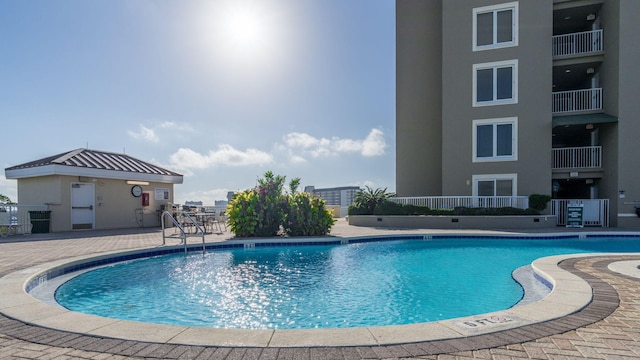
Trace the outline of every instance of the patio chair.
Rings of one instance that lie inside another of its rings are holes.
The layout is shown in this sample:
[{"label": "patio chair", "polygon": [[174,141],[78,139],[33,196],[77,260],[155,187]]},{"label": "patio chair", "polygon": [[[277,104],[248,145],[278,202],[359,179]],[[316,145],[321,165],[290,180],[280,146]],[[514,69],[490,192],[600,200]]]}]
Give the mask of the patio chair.
[{"label": "patio chair", "polygon": [[193,222],[186,216],[184,214],[181,210],[177,214],[176,219],[177,221],[185,232],[186,233],[190,233],[192,229],[194,226]]},{"label": "patio chair", "polygon": [[215,211],[208,215],[206,224],[209,229],[210,233],[214,233],[214,228],[218,229],[217,233],[222,233],[220,224],[219,219],[216,215]]},{"label": "patio chair", "polygon": [[220,213],[218,217],[218,222],[224,226],[224,231],[227,231],[227,227],[226,220],[227,220],[226,216],[226,212],[223,208],[223,210],[220,210]]}]

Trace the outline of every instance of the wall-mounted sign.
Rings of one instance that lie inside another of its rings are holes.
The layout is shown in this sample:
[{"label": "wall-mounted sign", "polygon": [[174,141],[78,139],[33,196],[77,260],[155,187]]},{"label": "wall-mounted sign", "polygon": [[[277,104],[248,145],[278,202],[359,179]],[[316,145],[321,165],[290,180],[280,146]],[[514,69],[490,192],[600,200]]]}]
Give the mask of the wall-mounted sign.
[{"label": "wall-mounted sign", "polygon": [[155,192],[154,190],[155,196],[155,200],[169,200],[169,188],[155,188]]}]

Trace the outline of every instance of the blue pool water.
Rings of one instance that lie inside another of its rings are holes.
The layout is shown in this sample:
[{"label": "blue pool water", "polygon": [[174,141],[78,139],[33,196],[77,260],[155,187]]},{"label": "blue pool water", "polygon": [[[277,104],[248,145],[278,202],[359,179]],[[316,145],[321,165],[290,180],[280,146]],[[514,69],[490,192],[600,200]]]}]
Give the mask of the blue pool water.
[{"label": "blue pool water", "polygon": [[371,242],[345,245],[296,246],[209,251],[205,254],[174,254],[114,264],[84,273],[63,284],[56,292],[56,300],[70,310],[113,318],[155,323],[223,328],[264,329],[338,328],[420,323],[490,312],[511,307],[521,299],[524,290],[510,277],[513,270],[547,255],[593,252],[640,252],[640,238],[599,238],[584,239],[520,240],[465,238]]}]

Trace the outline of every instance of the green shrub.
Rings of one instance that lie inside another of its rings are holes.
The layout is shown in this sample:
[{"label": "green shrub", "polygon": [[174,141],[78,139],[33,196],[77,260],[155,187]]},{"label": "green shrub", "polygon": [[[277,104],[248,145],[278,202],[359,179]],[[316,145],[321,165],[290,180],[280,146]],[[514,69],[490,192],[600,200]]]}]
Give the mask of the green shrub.
[{"label": "green shrub", "polygon": [[551,197],[547,195],[535,194],[533,194],[529,196],[529,207],[534,210],[540,211],[544,211],[547,207],[548,204],[551,199]]},{"label": "green shrub", "polygon": [[368,208],[360,206],[354,204],[348,207],[348,215],[372,215]]},{"label": "green shrub", "polygon": [[286,199],[282,194],[285,177],[281,176],[274,176],[272,172],[267,172],[264,179],[260,179],[256,188],[237,193],[232,199],[227,208],[228,223],[233,233],[239,237],[269,237],[278,235],[280,227],[284,220],[285,212]]},{"label": "green shrub", "polygon": [[270,171],[265,173],[264,179],[258,179],[258,187],[237,193],[231,200],[227,207],[228,224],[232,232],[238,237],[272,237],[281,234],[292,236],[310,236],[327,235],[335,222],[330,211],[326,209],[324,200],[317,198],[313,198],[307,193],[295,193],[300,182],[299,178],[293,179],[290,183],[291,194],[282,194],[285,178],[284,176],[276,176]]},{"label": "green shrub", "polygon": [[325,208],[325,201],[317,197],[313,197],[308,193],[295,193],[288,196],[288,205],[283,228],[286,235],[291,236],[320,236],[328,234],[335,221],[330,211]]},{"label": "green shrub", "polygon": [[377,204],[373,210],[373,215],[406,215],[406,208],[401,204],[396,203],[391,201],[385,200]]},{"label": "green shrub", "polygon": [[254,189],[247,190],[235,194],[228,205],[226,210],[227,218],[227,223],[234,234],[239,237],[248,237],[253,235],[257,226],[258,221],[257,216],[257,208],[258,196]]}]

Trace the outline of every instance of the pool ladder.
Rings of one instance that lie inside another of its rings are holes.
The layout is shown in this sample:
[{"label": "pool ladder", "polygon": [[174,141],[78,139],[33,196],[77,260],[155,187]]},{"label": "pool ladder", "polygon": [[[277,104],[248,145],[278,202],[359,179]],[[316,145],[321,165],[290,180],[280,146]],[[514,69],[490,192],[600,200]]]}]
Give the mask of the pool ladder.
[{"label": "pool ladder", "polygon": [[[187,241],[187,237],[201,237],[202,241],[202,250],[204,254],[206,249],[205,242],[205,230],[200,226],[196,220],[191,217],[188,213],[181,211],[177,211],[173,214],[165,210],[162,214],[161,218],[163,241],[163,246],[166,245],[166,238],[180,238],[183,245],[185,254],[188,252]],[[173,225],[174,233],[175,234],[167,235],[165,229],[166,229],[165,222],[166,218],[170,219]],[[193,233],[185,231],[185,227],[187,226],[195,228]],[[177,228],[179,232],[175,231]]]}]

